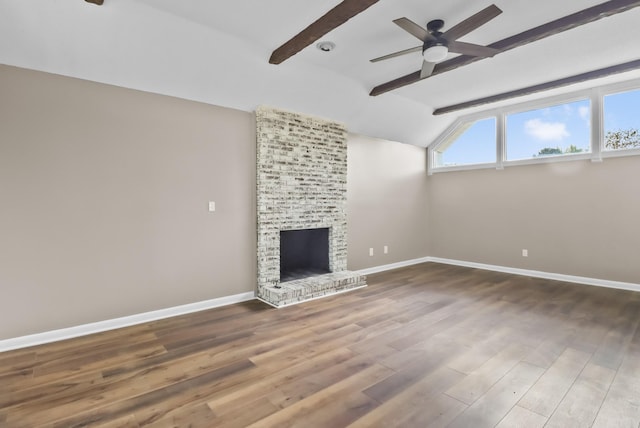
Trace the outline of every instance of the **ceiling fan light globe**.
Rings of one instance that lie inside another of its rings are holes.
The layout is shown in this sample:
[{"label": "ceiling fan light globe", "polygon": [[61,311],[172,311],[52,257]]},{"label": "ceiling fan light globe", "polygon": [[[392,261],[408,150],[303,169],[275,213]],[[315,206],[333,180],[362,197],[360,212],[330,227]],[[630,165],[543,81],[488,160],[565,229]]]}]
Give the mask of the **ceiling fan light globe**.
[{"label": "ceiling fan light globe", "polygon": [[429,47],[423,51],[423,57],[425,61],[432,62],[438,62],[444,60],[448,54],[448,50],[447,46],[441,45],[435,45]]}]

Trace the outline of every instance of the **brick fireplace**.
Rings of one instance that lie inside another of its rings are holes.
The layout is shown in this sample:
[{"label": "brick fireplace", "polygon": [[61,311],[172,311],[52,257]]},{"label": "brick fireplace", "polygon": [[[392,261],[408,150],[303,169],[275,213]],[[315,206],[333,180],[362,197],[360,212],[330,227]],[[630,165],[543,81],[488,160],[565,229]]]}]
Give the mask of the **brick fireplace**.
[{"label": "brick fireplace", "polygon": [[[365,286],[366,277],[347,270],[346,186],[347,172],[347,155],[346,130],[343,125],[308,116],[260,106],[256,111],[257,133],[257,230],[258,284],[257,297],[274,306],[278,307]],[[310,257],[327,257],[328,269],[308,268],[308,276],[304,274],[305,269],[301,269],[294,276],[281,279],[281,235],[292,231],[315,230],[326,229],[327,243],[324,250],[306,240],[284,251],[289,254],[293,253],[294,260]],[[319,251],[327,251],[326,255],[313,254]]]}]

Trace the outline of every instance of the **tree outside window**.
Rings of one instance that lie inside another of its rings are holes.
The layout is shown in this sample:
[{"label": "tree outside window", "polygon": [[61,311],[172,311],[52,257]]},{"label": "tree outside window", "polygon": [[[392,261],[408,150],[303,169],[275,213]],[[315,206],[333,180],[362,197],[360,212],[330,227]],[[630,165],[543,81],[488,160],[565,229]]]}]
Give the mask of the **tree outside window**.
[{"label": "tree outside window", "polygon": [[640,111],[640,90],[635,90],[612,94],[604,96],[604,149],[610,151],[640,148],[640,117],[637,112]]}]

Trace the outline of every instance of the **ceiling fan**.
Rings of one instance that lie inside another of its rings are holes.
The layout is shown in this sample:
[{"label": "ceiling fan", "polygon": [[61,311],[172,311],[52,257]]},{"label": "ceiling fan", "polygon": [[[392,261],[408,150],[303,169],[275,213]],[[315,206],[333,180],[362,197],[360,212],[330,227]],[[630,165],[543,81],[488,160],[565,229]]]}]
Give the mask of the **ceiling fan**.
[{"label": "ceiling fan", "polygon": [[503,12],[496,5],[491,5],[454,26],[446,31],[442,32],[445,22],[440,19],[433,20],[428,23],[426,29],[404,17],[392,21],[397,25],[420,40],[423,45],[407,49],[372,59],[371,62],[376,62],[415,52],[422,51],[423,60],[419,78],[425,78],[432,74],[437,63],[445,59],[450,52],[476,57],[491,57],[502,51],[497,49],[470,43],[456,41],[460,38],[481,26]]}]

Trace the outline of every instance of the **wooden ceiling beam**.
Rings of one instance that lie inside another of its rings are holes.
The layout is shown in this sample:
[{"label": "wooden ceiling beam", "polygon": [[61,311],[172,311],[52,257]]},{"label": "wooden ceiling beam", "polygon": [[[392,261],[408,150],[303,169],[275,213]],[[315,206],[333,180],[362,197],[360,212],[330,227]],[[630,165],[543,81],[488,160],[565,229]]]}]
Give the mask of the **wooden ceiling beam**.
[{"label": "wooden ceiling beam", "polygon": [[[640,5],[640,0],[611,0],[566,16],[493,43],[487,46],[502,52],[551,36],[609,16],[630,10]],[[419,71],[401,77],[375,87],[371,90],[370,95],[374,96],[412,84],[423,79],[461,67],[485,58],[462,55],[460,56],[437,64],[432,74],[421,79]]]},{"label": "wooden ceiling beam", "polygon": [[362,12],[380,0],[344,0],[328,12],[281,46],[274,50],[269,60],[270,64],[279,64],[294,55],[320,38],[332,30],[340,26],[353,17]]},{"label": "wooden ceiling beam", "polygon": [[634,70],[640,68],[640,60],[635,60],[629,62],[608,67],[564,78],[507,92],[487,97],[481,98],[436,109],[433,113],[435,115],[440,115],[464,109],[531,94],[573,84],[621,73]]}]

